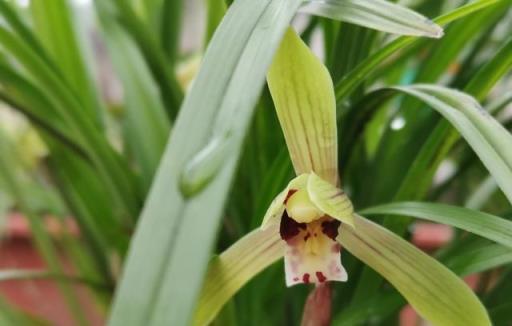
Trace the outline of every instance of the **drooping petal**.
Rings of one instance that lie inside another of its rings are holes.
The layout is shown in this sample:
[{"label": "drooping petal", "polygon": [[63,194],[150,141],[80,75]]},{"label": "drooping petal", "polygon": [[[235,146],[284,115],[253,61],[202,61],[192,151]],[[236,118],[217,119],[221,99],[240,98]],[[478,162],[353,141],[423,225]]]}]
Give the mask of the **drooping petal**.
[{"label": "drooping petal", "polygon": [[298,223],[288,216],[285,212],[281,221],[280,231],[282,239],[286,241],[285,258],[285,263],[286,285],[289,286],[302,283],[323,283],[329,281],[347,281],[347,273],[341,264],[340,251],[341,247],[335,240],[340,222],[335,220],[324,218],[311,223]]},{"label": "drooping petal", "polygon": [[322,63],[311,51],[290,27],[283,39],[280,48],[275,56],[267,77],[270,90],[285,138],[293,165],[297,174],[314,172],[324,179],[333,184],[338,184],[337,155],[337,132],[335,111],[336,107],[333,84],[329,73]]},{"label": "drooping petal", "polygon": [[263,219],[261,226],[262,229],[266,229],[271,225],[279,222],[283,213],[285,209],[285,204],[287,200],[293,193],[299,189],[302,189],[306,187],[308,178],[308,174],[302,174],[291,180],[285,189],[280,193],[276,196],[270,205]]},{"label": "drooping petal", "polygon": [[232,245],[220,255],[216,257],[210,262],[202,292],[199,299],[194,321],[192,325],[197,326],[209,325],[216,315],[227,301],[243,286],[260,272],[277,260],[283,256],[285,244],[279,237],[279,225],[274,225],[266,230],[257,229],[249,233]]},{"label": "drooping petal", "polygon": [[388,280],[407,300],[423,318],[435,325],[491,325],[488,315],[484,307],[477,297],[466,284],[453,273],[437,261],[398,236],[374,223],[360,216],[354,216],[355,228],[341,228],[338,240],[345,248]]},{"label": "drooping petal", "polygon": [[354,209],[350,200],[343,190],[322,179],[314,173],[311,173],[308,178],[307,189],[311,201],[322,211],[326,214],[344,223],[354,226],[353,217]]}]

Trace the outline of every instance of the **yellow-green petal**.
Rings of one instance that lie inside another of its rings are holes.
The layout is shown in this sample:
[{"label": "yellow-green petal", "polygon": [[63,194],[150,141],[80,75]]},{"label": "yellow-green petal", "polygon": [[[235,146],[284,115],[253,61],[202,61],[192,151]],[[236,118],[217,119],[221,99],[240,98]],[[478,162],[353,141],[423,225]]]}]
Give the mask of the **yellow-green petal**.
[{"label": "yellow-green petal", "polygon": [[302,174],[291,180],[285,189],[274,198],[266,212],[262,221],[261,228],[265,229],[271,225],[279,222],[284,212],[285,208],[284,203],[288,195],[289,190],[294,189],[301,189],[306,188],[307,182],[309,175],[307,174]]},{"label": "yellow-green petal", "polygon": [[275,56],[267,77],[270,90],[285,138],[293,165],[297,174],[314,172],[324,179],[334,184],[338,183],[337,156],[337,144],[336,109],[335,98],[332,80],[327,69],[295,32],[291,28],[286,32],[279,49]]},{"label": "yellow-green petal", "polygon": [[257,274],[284,255],[284,250],[285,242],[280,239],[279,232],[279,225],[276,224],[263,231],[259,229],[248,234],[238,241],[210,263],[201,295],[198,304],[193,325],[198,326],[208,325],[221,309],[226,302],[242,287]]},{"label": "yellow-green petal", "polygon": [[309,176],[307,186],[308,193],[311,200],[318,208],[326,214],[344,223],[354,226],[353,216],[354,212],[353,206],[350,200],[343,190],[322,179],[313,172]]},{"label": "yellow-green petal", "polygon": [[421,316],[434,325],[473,326],[482,326],[491,325],[487,312],[479,300],[469,287],[453,273],[437,261],[398,236],[374,223],[359,216],[355,216],[355,228],[341,227],[337,240],[349,251],[384,277],[402,294]]}]

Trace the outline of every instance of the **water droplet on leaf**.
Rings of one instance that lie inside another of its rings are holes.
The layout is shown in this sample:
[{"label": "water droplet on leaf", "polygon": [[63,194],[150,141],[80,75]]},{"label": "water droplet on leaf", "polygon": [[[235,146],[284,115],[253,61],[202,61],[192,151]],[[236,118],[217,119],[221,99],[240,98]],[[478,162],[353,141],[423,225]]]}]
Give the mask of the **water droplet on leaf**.
[{"label": "water droplet on leaf", "polygon": [[187,199],[195,195],[204,189],[213,179],[223,165],[228,151],[230,147],[230,142],[228,137],[225,136],[221,137],[215,137],[191,159],[190,163],[186,165],[182,172],[180,179],[180,191]]}]

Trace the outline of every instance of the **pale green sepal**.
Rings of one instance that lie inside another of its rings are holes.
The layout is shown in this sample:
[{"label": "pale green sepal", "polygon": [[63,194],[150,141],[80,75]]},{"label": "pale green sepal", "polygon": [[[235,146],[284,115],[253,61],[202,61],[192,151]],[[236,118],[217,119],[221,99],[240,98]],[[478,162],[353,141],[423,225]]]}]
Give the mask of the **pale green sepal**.
[{"label": "pale green sepal", "polygon": [[338,183],[337,156],[337,146],[336,105],[332,80],[327,69],[295,32],[290,28],[285,35],[268,73],[267,78],[270,91],[272,96],[294,168],[297,174],[314,172],[324,179],[334,184]]},{"label": "pale green sepal", "polygon": [[256,275],[284,255],[284,244],[279,235],[279,225],[275,224],[265,230],[255,230],[248,234],[238,241],[219,256],[214,258],[210,263],[195,315],[193,325],[197,326],[208,325],[215,317],[227,301],[241,288]]},{"label": "pale green sepal", "polygon": [[353,217],[354,211],[353,206],[350,200],[343,190],[322,179],[313,172],[309,176],[307,186],[308,194],[311,200],[321,211],[335,219],[347,224],[353,227],[354,225]]},{"label": "pale green sepal", "polygon": [[341,227],[337,240],[351,253],[375,270],[390,282],[407,300],[422,317],[434,325],[473,326],[482,326],[491,325],[488,315],[484,307],[476,296],[466,284],[453,273],[440,263],[395,234],[360,216],[355,216],[355,228]]},{"label": "pale green sepal", "polygon": [[274,224],[279,223],[285,209],[284,203],[288,194],[289,190],[294,189],[301,189],[306,187],[309,174],[302,174],[291,180],[283,191],[277,195],[271,203],[264,216],[261,226],[262,229],[267,229],[270,225]]}]

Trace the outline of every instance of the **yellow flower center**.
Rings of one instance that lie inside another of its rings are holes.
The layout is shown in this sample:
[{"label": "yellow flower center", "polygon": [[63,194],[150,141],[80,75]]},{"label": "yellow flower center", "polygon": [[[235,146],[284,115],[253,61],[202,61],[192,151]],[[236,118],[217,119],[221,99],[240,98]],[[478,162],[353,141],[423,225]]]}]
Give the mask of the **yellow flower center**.
[{"label": "yellow flower center", "polygon": [[294,219],[297,223],[309,223],[313,221],[318,219],[324,215],[311,201],[308,194],[306,189],[300,189],[293,194],[286,202],[286,209],[290,217]]}]

